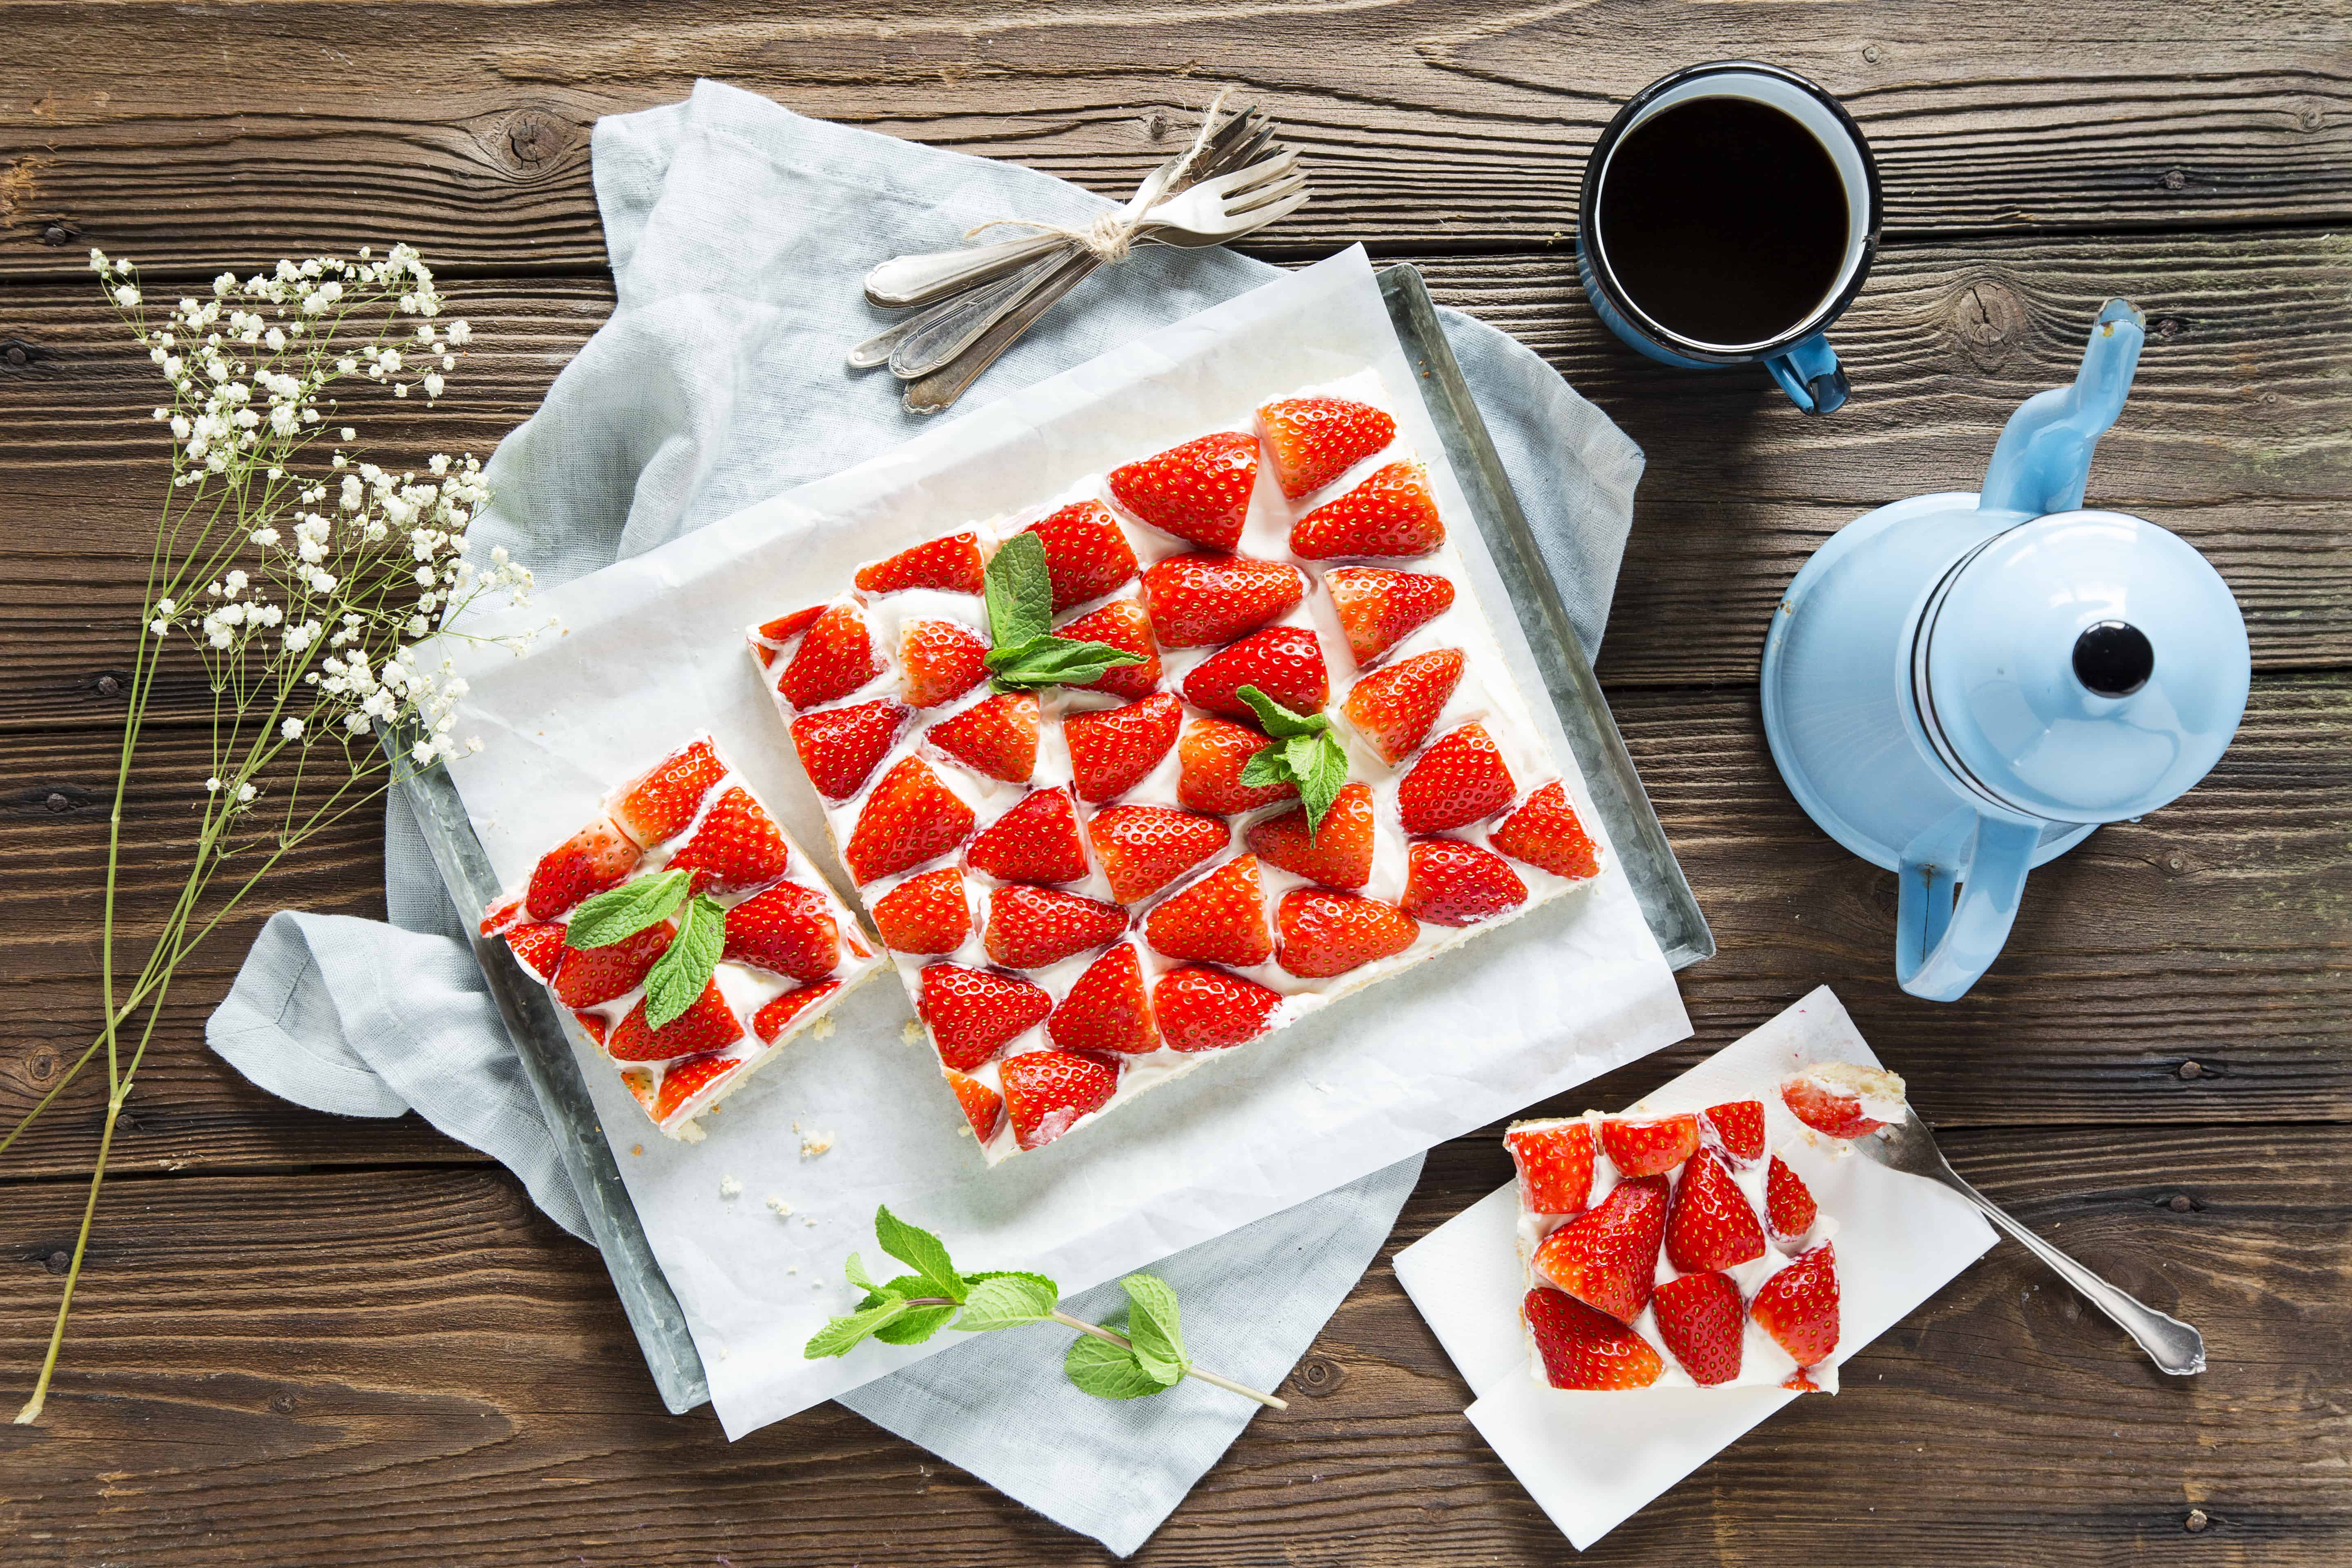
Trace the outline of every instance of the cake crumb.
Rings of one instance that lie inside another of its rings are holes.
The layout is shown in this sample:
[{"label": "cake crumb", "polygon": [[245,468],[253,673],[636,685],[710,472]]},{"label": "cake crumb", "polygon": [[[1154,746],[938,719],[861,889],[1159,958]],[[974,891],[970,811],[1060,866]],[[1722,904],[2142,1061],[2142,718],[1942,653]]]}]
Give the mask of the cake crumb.
[{"label": "cake crumb", "polygon": [[829,1151],[835,1144],[835,1134],[829,1131],[811,1131],[803,1134],[800,1147],[801,1158],[807,1159],[819,1156]]},{"label": "cake crumb", "polygon": [[741,1183],[736,1176],[730,1174],[722,1177],[719,1188],[721,1197],[731,1200],[739,1196],[743,1190]]},{"label": "cake crumb", "polygon": [[641,1156],[645,1151],[642,1142],[632,1145],[630,1152],[633,1156]]},{"label": "cake crumb", "polygon": [[793,1211],[792,1205],[780,1194],[772,1194],[765,1199],[765,1205],[781,1219],[790,1216]]},{"label": "cake crumb", "polygon": [[812,1217],[804,1218],[804,1226],[811,1227],[814,1227],[817,1222]]},{"label": "cake crumb", "polygon": [[828,1038],[834,1034],[835,1026],[834,1018],[829,1015],[819,1016],[810,1026],[808,1032],[812,1039],[821,1040]]},{"label": "cake crumb", "polygon": [[910,1020],[902,1026],[901,1035],[902,1043],[912,1045],[917,1043],[922,1038],[922,1026],[919,1021]]},{"label": "cake crumb", "polygon": [[796,1275],[798,1271],[797,1265],[793,1266],[788,1266],[786,1271],[788,1275]]}]

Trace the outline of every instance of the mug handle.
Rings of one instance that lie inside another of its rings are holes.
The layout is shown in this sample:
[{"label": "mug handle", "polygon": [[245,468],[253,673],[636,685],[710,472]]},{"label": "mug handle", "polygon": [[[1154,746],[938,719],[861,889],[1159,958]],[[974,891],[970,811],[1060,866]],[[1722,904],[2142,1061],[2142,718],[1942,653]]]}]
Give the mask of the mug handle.
[{"label": "mug handle", "polygon": [[1846,403],[1851,388],[1844,371],[1824,334],[1817,332],[1762,363],[1802,413],[1821,416],[1833,411]]},{"label": "mug handle", "polygon": [[[1998,956],[2015,920],[2033,852],[2040,841],[2041,826],[1975,813],[1963,807],[1906,846],[1900,858],[1896,950],[1896,976],[1904,992],[1932,1001],[1952,1001],[1963,996]],[[1965,883],[1956,901],[1955,881]]]}]

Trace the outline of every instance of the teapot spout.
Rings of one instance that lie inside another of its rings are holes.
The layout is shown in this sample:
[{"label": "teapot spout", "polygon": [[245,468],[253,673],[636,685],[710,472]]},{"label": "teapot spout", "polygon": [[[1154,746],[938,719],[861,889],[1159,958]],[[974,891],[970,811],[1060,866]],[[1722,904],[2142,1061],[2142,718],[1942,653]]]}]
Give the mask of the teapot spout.
[{"label": "teapot spout", "polygon": [[2145,317],[2130,301],[2118,299],[2108,301],[2096,317],[2076,379],[2071,385],[2045,391],[2029,399],[2011,416],[1998,441],[1981,489],[1979,507],[2037,516],[2079,509],[2085,496],[2090,461],[2097,440],[2119,415],[2129,390],[2144,340]]}]

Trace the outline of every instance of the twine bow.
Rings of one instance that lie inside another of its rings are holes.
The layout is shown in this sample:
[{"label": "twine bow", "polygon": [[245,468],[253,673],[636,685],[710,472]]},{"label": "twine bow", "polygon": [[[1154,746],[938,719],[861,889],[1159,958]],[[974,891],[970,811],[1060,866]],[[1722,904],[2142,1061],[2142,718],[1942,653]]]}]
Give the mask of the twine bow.
[{"label": "twine bow", "polygon": [[[1124,206],[1101,214],[1085,225],[1068,226],[1010,217],[990,220],[968,229],[963,237],[968,242],[996,226],[1014,226],[1064,238],[1108,265],[1120,262],[1129,255],[1139,234],[1150,221],[1150,206],[1130,216]],[[1163,193],[1181,187],[1204,151],[1225,100],[1234,89],[1229,86],[1219,92],[1204,112],[1197,133],[1162,188]]]}]

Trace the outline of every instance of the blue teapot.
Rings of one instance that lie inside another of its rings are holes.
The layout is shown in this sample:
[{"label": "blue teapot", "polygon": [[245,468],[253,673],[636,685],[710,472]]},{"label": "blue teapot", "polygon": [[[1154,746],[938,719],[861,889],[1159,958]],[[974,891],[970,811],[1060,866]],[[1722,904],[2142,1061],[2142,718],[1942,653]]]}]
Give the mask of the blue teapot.
[{"label": "blue teapot", "polygon": [[1773,760],[1813,821],[1853,853],[1899,875],[1895,972],[1905,992],[1937,1002],[1962,996],[1997,956],[2013,923],[2029,870],[2076,847],[2100,825],[2154,812],[2196,784],[2222,756],[2243,713],[2252,675],[2248,640],[2237,602],[2215,569],[2177,535],[2133,516],[2082,508],[2095,445],[2123,407],[2144,340],[2144,316],[2126,300],[2111,300],[2099,311],[2074,384],[2034,395],[2011,416],[1995,446],[1980,491],[1923,495],[1874,510],[1833,534],[1799,572],[1774,616],[1761,667],[1761,710]]}]

